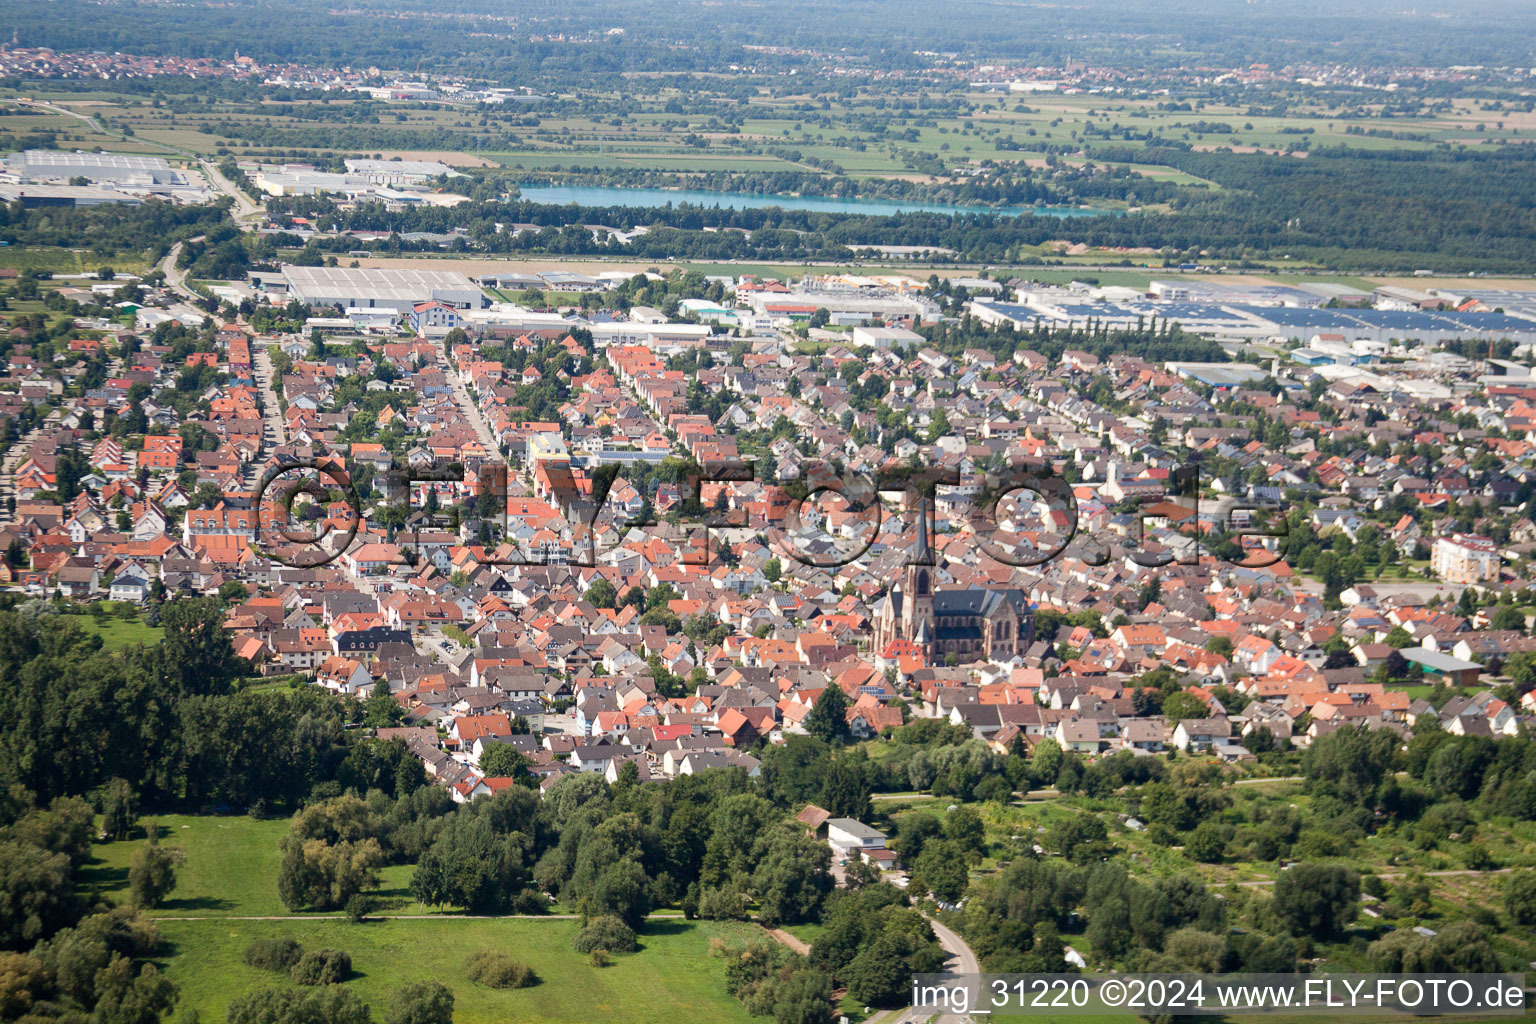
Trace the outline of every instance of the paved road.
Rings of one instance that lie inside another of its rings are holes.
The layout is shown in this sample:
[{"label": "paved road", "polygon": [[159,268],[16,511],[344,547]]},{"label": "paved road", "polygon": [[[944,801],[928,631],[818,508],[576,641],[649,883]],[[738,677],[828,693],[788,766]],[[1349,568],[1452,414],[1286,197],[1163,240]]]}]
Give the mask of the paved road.
[{"label": "paved road", "polygon": [[447,376],[452,388],[456,402],[475,430],[481,442],[489,453],[499,453],[501,449],[478,407],[469,392],[462,374],[457,367],[449,367]]},{"label": "paved road", "polygon": [[233,199],[235,204],[233,216],[237,223],[259,220],[264,216],[264,209],[253,202],[247,194],[221,174],[212,162],[204,159],[199,161],[200,166],[209,183],[217,189]]},{"label": "paved road", "polygon": [[264,434],[269,436],[273,444],[287,443],[286,424],[281,412],[275,386],[277,382],[275,369],[268,346],[253,344],[253,372],[263,402]]},{"label": "paved road", "polygon": [[[205,298],[185,284],[186,271],[178,268],[177,262],[183,249],[183,243],[177,242],[167,253],[161,264],[161,269],[165,277],[166,287],[193,303],[200,303]],[[219,327],[225,326],[222,318],[212,314],[212,318]]]},{"label": "paved road", "polygon": [[[958,987],[961,976],[971,976],[972,982],[967,987],[970,991],[970,1005],[977,1006],[982,994],[974,979],[981,971],[978,958],[960,936],[952,930],[935,920],[930,919],[930,924],[936,937],[949,956],[945,964],[944,973],[947,977],[945,984],[951,987]],[[937,1018],[943,1024],[970,1024],[973,1018],[970,1014],[944,1013]],[[932,1015],[931,1009],[911,1011],[899,1019],[904,1020],[921,1021],[929,1019]]]},{"label": "paved road", "polygon": [[[107,129],[93,117],[78,113],[72,110],[51,103],[27,100],[18,100],[19,103],[83,121],[94,133],[119,137],[123,137],[120,133]],[[168,149],[174,148],[160,143],[151,142],[146,140],[150,145],[162,146]]]},{"label": "paved road", "polygon": [[4,503],[7,498],[15,498],[15,471],[28,456],[32,445],[42,433],[43,427],[38,427],[23,435],[10,446],[0,464],[0,510],[4,509]]}]

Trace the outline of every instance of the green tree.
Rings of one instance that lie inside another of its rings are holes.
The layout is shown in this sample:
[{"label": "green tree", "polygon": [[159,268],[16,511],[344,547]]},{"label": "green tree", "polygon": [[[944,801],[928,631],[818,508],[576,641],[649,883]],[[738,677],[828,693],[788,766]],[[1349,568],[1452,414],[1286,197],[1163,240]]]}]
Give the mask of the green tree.
[{"label": "green tree", "polygon": [[1212,822],[1207,821],[1201,823],[1190,833],[1185,842],[1185,853],[1195,860],[1204,863],[1219,863],[1224,858],[1227,845],[1219,826]]},{"label": "green tree", "polygon": [[343,907],[352,895],[378,885],[378,869],[384,864],[383,852],[376,838],[345,840],[333,843],[317,838],[306,839],[295,833],[281,839],[278,884],[279,896],[290,910],[297,911],[305,908],[336,909]]},{"label": "green tree", "polygon": [[579,901],[579,909],[588,919],[603,916],[617,917],[632,928],[637,929],[642,925],[651,908],[652,888],[651,881],[639,861],[633,858],[625,858],[603,869],[590,888]]},{"label": "green tree", "polygon": [[1494,614],[1491,621],[1491,627],[1496,630],[1511,630],[1523,632],[1526,628],[1525,613],[1515,606],[1501,606]]},{"label": "green tree", "polygon": [[134,905],[141,908],[154,908],[160,906],[166,897],[175,887],[175,868],[180,858],[180,850],[160,846],[157,825],[151,821],[146,827],[149,837],[146,843],[136,850],[130,861],[129,874],[130,893]]},{"label": "green tree", "polygon": [[803,727],[807,733],[827,743],[846,740],[850,734],[846,714],[850,705],[841,687],[829,683],[817,699],[812,709],[803,719]]},{"label": "green tree", "polygon": [[385,1018],[385,1024],[452,1024],[454,1007],[454,996],[444,985],[435,981],[423,981],[408,984],[395,993]]},{"label": "green tree", "polygon": [[227,1013],[228,1024],[372,1024],[369,1006],[361,1000],[353,990],[345,986],[331,985],[314,988],[265,988],[237,997],[230,1003]]},{"label": "green tree", "polygon": [[15,841],[0,841],[0,905],[8,908],[0,918],[0,947],[9,948],[28,947],[74,921],[79,909],[69,857],[63,853],[52,852],[31,842]]},{"label": "green tree", "polygon": [[102,831],[112,839],[121,841],[128,838],[137,820],[137,803],[132,787],[125,779],[117,778],[108,784],[102,800]]},{"label": "green tree", "polygon": [[594,607],[608,609],[614,608],[617,597],[616,588],[605,578],[599,576],[588,589],[585,596],[591,602]]},{"label": "green tree", "polygon": [[1279,875],[1274,886],[1274,907],[1292,935],[1337,938],[1343,935],[1356,917],[1360,892],[1359,875],[1343,866],[1323,863],[1300,863]]},{"label": "green tree", "polygon": [[959,902],[969,884],[969,874],[963,849],[956,843],[943,839],[926,842],[913,868],[910,884],[918,891],[931,893],[937,900],[952,903]]},{"label": "green tree", "polygon": [[1209,708],[1203,700],[1193,694],[1180,691],[1167,696],[1162,703],[1162,712],[1170,728],[1176,727],[1181,721],[1205,719],[1209,714]]},{"label": "green tree", "polygon": [[529,759],[509,743],[495,743],[484,748],[479,760],[479,769],[486,777],[513,778],[521,781],[529,779]]},{"label": "green tree", "polygon": [[224,626],[224,607],[215,598],[191,598],[166,602],[160,614],[165,631],[161,644],[154,650],[161,677],[172,683],[183,696],[228,693],[234,680],[249,670],[249,664],[234,654],[229,630]]},{"label": "green tree", "polygon": [[1536,926],[1536,870],[1522,868],[1514,871],[1506,881],[1504,889],[1504,905],[1511,918],[1516,924],[1526,927]]},{"label": "green tree", "polygon": [[366,727],[375,729],[395,727],[404,719],[407,711],[394,699],[388,679],[380,678],[375,684],[369,695],[362,703],[362,721]]},{"label": "green tree", "polygon": [[1074,815],[1053,825],[1048,834],[1048,843],[1070,862],[1077,864],[1087,864],[1106,859],[1113,851],[1114,847],[1109,843],[1107,829],[1103,821],[1095,815]]},{"label": "green tree", "polygon": [[805,835],[802,829],[785,824],[770,831],[760,839],[754,852],[757,863],[752,875],[751,889],[758,899],[760,917],[765,924],[798,923],[815,918],[832,886],[830,871],[831,851],[825,843]]},{"label": "green tree", "polygon": [[1373,730],[1357,727],[1340,729],[1321,737],[1310,745],[1302,761],[1302,768],[1309,790],[1319,793],[1330,793],[1354,805],[1365,806],[1373,804],[1383,783],[1390,777],[1395,765],[1399,740],[1388,730]]},{"label": "green tree", "polygon": [[946,838],[952,841],[961,853],[967,856],[980,853],[984,844],[985,836],[985,826],[977,809],[969,806],[960,806],[951,810],[944,816],[943,827]]},{"label": "green tree", "polygon": [[819,798],[820,805],[835,817],[847,817],[862,819],[868,816],[870,808],[870,785],[865,771],[866,761],[845,756],[832,756],[823,760],[820,767],[822,782]]}]

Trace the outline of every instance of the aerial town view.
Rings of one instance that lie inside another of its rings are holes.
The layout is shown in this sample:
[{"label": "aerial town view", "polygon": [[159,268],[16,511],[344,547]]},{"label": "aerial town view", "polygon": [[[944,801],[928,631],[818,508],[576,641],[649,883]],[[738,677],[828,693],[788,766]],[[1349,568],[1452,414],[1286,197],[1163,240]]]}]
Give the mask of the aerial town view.
[{"label": "aerial town view", "polygon": [[[1012,1014],[1129,1023],[1266,1012],[1277,1021],[1525,1016],[1525,974],[1536,976],[1536,6],[1522,0],[1260,0],[861,0],[598,0],[584,5],[515,0],[9,0],[0,7],[0,1020],[45,1024],[969,1024]],[[1201,987],[1238,978],[1274,978],[1284,995]]]}]

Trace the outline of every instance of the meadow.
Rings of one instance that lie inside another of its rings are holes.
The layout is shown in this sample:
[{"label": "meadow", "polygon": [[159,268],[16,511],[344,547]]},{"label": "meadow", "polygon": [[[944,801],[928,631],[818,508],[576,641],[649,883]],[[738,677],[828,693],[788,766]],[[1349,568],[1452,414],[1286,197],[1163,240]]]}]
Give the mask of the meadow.
[{"label": "meadow", "polygon": [[[739,942],[748,927],[676,920],[651,921],[641,933],[639,952],[614,958],[609,967],[597,968],[570,946],[581,922],[564,919],[426,919],[369,921],[358,925],[339,920],[259,921],[212,919],[160,922],[167,951],[159,965],[181,989],[173,1021],[222,1021],[231,1000],[268,985],[290,986],[288,978],[248,966],[242,958],[253,939],[290,937],[308,949],[343,949],[352,957],[354,977],[346,983],[381,1016],[394,992],[410,981],[441,981],[455,994],[455,1024],[491,1024],[534,1019],[556,1023],[602,1020],[616,1024],[670,1024],[679,1020],[748,1021],[742,1006],[725,992],[722,962],[710,956],[710,940],[716,936]],[[489,948],[534,968],[541,982],[520,990],[496,990],[467,979],[463,965],[472,954]]]},{"label": "meadow", "polygon": [[[1319,100],[1292,99],[1283,115],[1267,115],[1245,106],[1206,100],[1190,110],[1159,97],[971,92],[961,95],[961,108],[896,108],[911,97],[869,89],[831,101],[815,95],[752,95],[735,124],[698,113],[673,113],[661,108],[690,98],[659,81],[640,97],[597,93],[584,96],[584,111],[504,110],[417,103],[380,104],[348,96],[325,103],[207,99],[197,103],[161,103],[105,91],[86,93],[29,89],[28,97],[91,116],[102,131],[83,119],[30,106],[0,120],[0,148],[37,131],[57,132],[59,146],[134,152],[330,157],[338,154],[461,155],[454,163],[492,163],[511,170],[649,171],[681,174],[791,171],[865,179],[931,180],[938,164],[948,171],[991,163],[1043,166],[1051,154],[1069,166],[1088,162],[1078,149],[1098,145],[1144,149],[1150,136],[1197,148],[1279,153],[1299,144],[1309,148],[1343,145],[1367,149],[1519,144],[1536,139],[1536,116],[1493,109],[1481,100],[1462,97],[1418,117],[1386,117],[1379,105],[1329,106]],[[1167,166],[1131,163],[1130,168],[1150,179],[1208,190],[1216,185]]]},{"label": "meadow", "polygon": [[[163,815],[153,820],[162,844],[183,851],[175,888],[165,904],[151,912],[161,927],[164,946],[156,961],[180,990],[174,1021],[222,1021],[231,1000],[266,985],[291,985],[286,977],[247,966],[243,954],[259,938],[292,938],[308,949],[343,949],[353,958],[354,976],[346,983],[381,1016],[393,992],[408,982],[437,979],[455,992],[457,1024],[476,1024],[533,1019],[555,1022],[613,1021],[617,1024],[668,1024],[677,1020],[747,1021],[739,1003],[725,993],[722,962],[710,952],[715,938],[737,946],[761,934],[751,925],[685,921],[678,917],[655,917],[641,930],[641,949],[598,969],[570,946],[581,921],[560,915],[543,918],[475,918],[456,916],[452,908],[424,908],[407,897],[411,866],[391,865],[372,894],[385,917],[354,924],[335,914],[291,914],[277,897],[278,839],[288,831],[288,820],[206,815]],[[95,844],[95,856],[83,872],[85,886],[96,895],[127,903],[127,871],[133,852],[148,839],[142,826],[131,840]],[[472,954],[485,949],[498,950],[535,969],[541,983],[522,990],[495,990],[467,979],[463,965]]]}]

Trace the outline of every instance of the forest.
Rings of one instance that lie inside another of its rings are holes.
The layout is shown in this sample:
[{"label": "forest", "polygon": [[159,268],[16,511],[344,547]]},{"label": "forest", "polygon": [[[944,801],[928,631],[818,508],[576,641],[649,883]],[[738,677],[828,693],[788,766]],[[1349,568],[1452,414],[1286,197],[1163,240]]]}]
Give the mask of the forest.
[{"label": "forest", "polygon": [[[703,8],[710,32],[700,34],[701,9],[655,1],[557,6],[535,0],[506,4],[456,0],[429,8],[447,27],[430,31],[399,31],[400,6],[372,0],[335,10],[309,0],[186,7],[168,32],[162,9],[154,4],[113,3],[107,16],[86,0],[17,0],[0,16],[0,32],[19,31],[22,46],[225,58],[237,50],[265,62],[312,62],[411,69],[444,68],[519,84],[575,84],[626,73],[708,70],[737,61],[772,70],[801,66],[807,54],[837,53],[845,60],[889,70],[927,68],[945,53],[1058,67],[1066,58],[1153,70],[1205,62],[1223,66],[1337,60],[1336,45],[1347,41],[1354,64],[1527,64],[1530,9],[1510,2],[1482,2],[1475,18],[1437,19],[1427,13],[1393,12],[1391,31],[1383,31],[1379,7],[1364,0],[1279,6],[1233,6],[1212,0],[1128,6],[1103,0],[1065,7],[1021,4],[1018,17],[998,17],[994,6],[975,0],[937,7],[912,0],[868,0],[831,6],[806,0],[754,4],[749,18]],[[272,24],[304,25],[304,32],[270,32]]]}]

